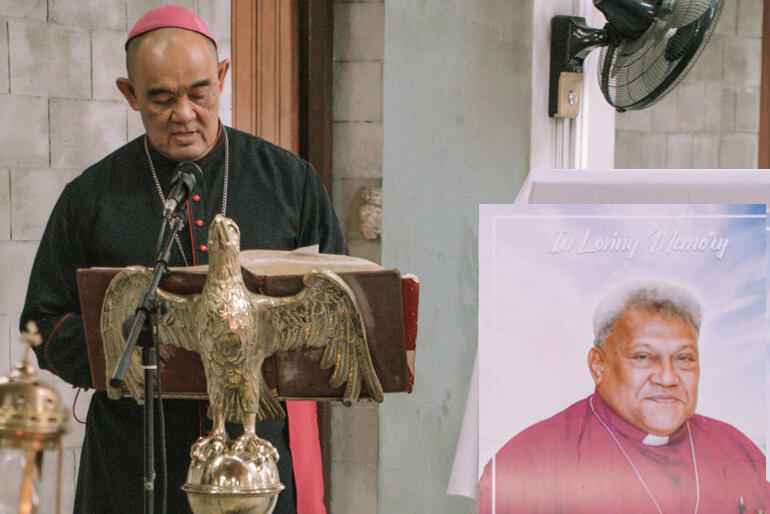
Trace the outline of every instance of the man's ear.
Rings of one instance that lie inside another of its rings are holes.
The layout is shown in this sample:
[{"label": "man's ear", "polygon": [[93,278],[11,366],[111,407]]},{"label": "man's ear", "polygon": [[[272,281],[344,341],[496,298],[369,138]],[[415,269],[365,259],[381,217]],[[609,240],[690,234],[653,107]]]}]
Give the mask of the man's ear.
[{"label": "man's ear", "polygon": [[116,79],[116,83],[117,87],[126,99],[129,104],[133,110],[138,111],[138,103],[134,89],[130,82],[127,78],[119,77],[121,78]]},{"label": "man's ear", "polygon": [[604,354],[602,349],[594,346],[589,350],[588,357],[588,365],[590,373],[595,384],[597,387],[599,385],[604,374]]},{"label": "man's ear", "polygon": [[223,89],[225,79],[231,64],[229,59],[225,59],[218,63],[218,71],[217,71],[219,86],[219,92],[221,93]]}]

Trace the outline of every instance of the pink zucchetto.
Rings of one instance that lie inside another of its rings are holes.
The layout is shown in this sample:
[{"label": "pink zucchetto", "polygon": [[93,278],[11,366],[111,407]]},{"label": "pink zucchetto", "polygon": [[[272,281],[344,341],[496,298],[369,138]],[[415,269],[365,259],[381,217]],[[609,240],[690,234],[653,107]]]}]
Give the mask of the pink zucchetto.
[{"label": "pink zucchetto", "polygon": [[216,42],[212,34],[206,25],[197,15],[182,7],[171,5],[168,5],[148,11],[142,16],[131,29],[126,42],[125,47],[127,49],[129,43],[133,38],[159,28],[166,28],[171,27],[184,29],[196,32],[206,37],[212,41],[216,48]]}]

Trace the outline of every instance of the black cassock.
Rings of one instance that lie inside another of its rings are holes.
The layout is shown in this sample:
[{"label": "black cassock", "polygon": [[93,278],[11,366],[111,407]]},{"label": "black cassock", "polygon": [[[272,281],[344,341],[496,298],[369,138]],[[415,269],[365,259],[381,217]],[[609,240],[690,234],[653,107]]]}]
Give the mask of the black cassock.
[{"label": "black cassock", "polygon": [[[35,349],[40,365],[77,387],[92,387],[76,281],[77,268],[104,266],[153,265],[154,250],[162,218],[162,205],[146,158],[143,136],[133,140],[90,168],[66,186],[50,217],[34,262],[20,326],[32,319],[38,324],[44,343]],[[226,216],[235,220],[241,231],[241,249],[293,249],[320,243],[321,253],[346,253],[341,228],[318,176],[311,166],[291,153],[254,136],[226,127],[229,138],[229,171]],[[95,392],[90,405],[80,465],[74,511],[78,513],[141,513],[143,501],[143,411],[132,399],[109,400],[104,392]],[[185,495],[179,488],[185,482],[191,444],[210,428],[205,401],[164,400],[168,470],[168,513],[190,512]],[[197,162],[204,171],[202,183],[196,185],[187,208],[188,224],[179,235],[188,264],[207,264],[206,242],[209,222],[221,211],[224,179],[225,139],[221,131],[212,150]],[[276,512],[287,513],[296,511],[286,420],[258,423],[257,434],[273,443],[280,453],[279,472],[286,489],[281,493]],[[168,193],[175,163],[148,147],[164,194]],[[185,263],[175,244],[170,263],[175,267]],[[159,453],[156,447],[156,468],[159,473]]]}]

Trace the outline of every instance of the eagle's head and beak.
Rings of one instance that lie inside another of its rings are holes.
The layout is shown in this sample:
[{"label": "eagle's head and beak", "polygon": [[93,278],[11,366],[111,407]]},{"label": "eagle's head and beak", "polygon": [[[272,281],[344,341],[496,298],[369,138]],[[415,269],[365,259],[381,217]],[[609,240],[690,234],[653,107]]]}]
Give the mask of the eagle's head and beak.
[{"label": "eagle's head and beak", "polygon": [[238,226],[232,220],[221,215],[217,214],[210,225],[208,246],[209,250],[210,265],[214,267],[224,265],[226,266],[231,265],[236,266],[239,270],[238,257],[240,246],[240,232]]}]

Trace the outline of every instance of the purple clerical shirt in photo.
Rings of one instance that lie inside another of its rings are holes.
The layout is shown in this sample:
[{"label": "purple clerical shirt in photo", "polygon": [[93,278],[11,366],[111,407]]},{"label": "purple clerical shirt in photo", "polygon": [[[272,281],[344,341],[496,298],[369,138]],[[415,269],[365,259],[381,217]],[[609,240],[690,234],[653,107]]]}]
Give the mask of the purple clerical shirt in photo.
[{"label": "purple clerical shirt in photo", "polygon": [[479,513],[657,513],[688,513],[697,512],[704,513],[754,513],[767,507],[768,484],[765,479],[765,457],[756,445],[731,425],[696,414],[667,438],[652,438],[619,416],[595,393],[557,414],[526,429],[508,441],[485,467],[479,485]]}]

